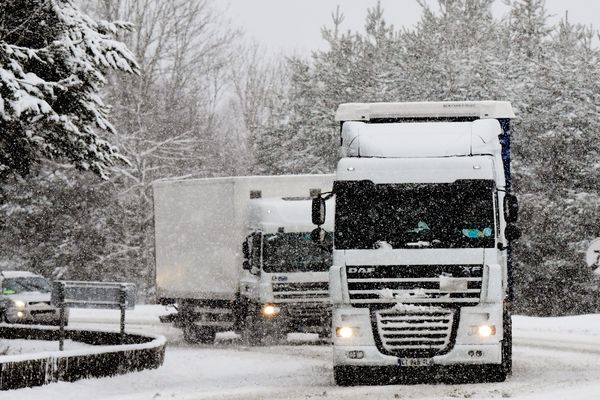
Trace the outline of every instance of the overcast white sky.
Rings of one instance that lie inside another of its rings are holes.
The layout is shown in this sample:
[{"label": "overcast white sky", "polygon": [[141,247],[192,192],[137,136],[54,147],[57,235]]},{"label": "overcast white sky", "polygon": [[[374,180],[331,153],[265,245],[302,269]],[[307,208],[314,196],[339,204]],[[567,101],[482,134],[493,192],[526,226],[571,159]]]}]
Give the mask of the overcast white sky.
[{"label": "overcast white sky", "polygon": [[[346,30],[362,30],[367,8],[375,6],[378,0],[223,0],[218,2],[227,7],[226,13],[235,25],[242,27],[247,34],[274,51],[308,53],[311,49],[324,48],[325,44],[320,35],[320,28],[325,25],[331,26],[331,13],[338,4],[346,17],[342,27]],[[593,25],[600,28],[600,0],[546,0],[546,6],[550,14],[560,17],[568,10],[570,21]],[[397,27],[414,25],[418,21],[420,14],[420,7],[415,0],[381,0],[387,21]],[[507,9],[500,0],[496,1],[495,11],[498,16],[503,15]],[[436,4],[436,0],[426,0],[431,4]]]}]

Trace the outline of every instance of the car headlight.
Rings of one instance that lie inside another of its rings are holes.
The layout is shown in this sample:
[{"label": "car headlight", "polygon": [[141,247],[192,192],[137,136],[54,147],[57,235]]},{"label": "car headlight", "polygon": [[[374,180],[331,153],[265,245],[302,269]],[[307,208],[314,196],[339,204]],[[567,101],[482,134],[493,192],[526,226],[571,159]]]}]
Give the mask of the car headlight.
[{"label": "car headlight", "polygon": [[20,300],[13,300],[13,305],[17,308],[21,309],[25,308],[26,304],[24,301]]}]

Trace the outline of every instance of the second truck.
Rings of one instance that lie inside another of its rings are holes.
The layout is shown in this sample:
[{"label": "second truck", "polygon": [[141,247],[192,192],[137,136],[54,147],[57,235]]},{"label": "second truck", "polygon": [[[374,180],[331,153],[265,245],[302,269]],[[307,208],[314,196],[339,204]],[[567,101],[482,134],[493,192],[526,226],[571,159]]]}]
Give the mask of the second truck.
[{"label": "second truck", "polygon": [[290,175],[286,176],[260,176],[160,181],[154,185],[157,296],[160,303],[175,305],[177,312],[162,318],[163,322],[171,322],[182,329],[185,341],[211,343],[218,332],[235,331],[241,334],[248,344],[257,344],[268,339],[281,340],[290,332],[303,331],[330,337],[331,309],[328,294],[328,270],[331,264],[332,216],[325,223],[324,243],[314,244],[309,235],[313,227],[310,220],[311,196],[332,190],[333,175]]}]

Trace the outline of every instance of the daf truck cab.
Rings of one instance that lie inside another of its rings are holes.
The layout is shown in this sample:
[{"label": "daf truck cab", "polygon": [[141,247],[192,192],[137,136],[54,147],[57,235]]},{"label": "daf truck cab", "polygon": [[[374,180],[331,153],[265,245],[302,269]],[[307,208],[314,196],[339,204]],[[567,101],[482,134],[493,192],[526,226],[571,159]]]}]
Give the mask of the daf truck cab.
[{"label": "daf truck cab", "polygon": [[310,218],[312,199],[308,196],[302,197],[259,198],[250,200],[248,218],[250,232],[243,245],[243,249],[245,257],[243,274],[240,283],[240,295],[246,302],[247,311],[242,332],[247,342],[257,343],[266,337],[280,339],[290,332],[303,332],[316,333],[323,337],[329,337],[331,329],[331,309],[328,291],[328,272],[331,264],[333,225],[333,215],[325,222],[323,242],[316,243],[311,240],[311,232],[313,228]]},{"label": "daf truck cab", "polygon": [[[399,376],[412,374],[416,370],[438,370],[448,366],[471,371],[492,381],[503,381],[511,371],[511,318],[512,274],[510,242],[519,238],[520,232],[516,225],[518,205],[510,190],[510,120],[514,115],[510,103],[493,101],[463,102],[341,104],[335,114],[341,130],[343,156],[338,162],[334,186],[335,214],[333,265],[330,271],[330,294],[333,305],[333,360],[335,382],[341,385],[353,385],[360,380],[377,381],[373,367],[383,368]],[[323,196],[313,200],[313,222],[319,226],[328,212]]]}]

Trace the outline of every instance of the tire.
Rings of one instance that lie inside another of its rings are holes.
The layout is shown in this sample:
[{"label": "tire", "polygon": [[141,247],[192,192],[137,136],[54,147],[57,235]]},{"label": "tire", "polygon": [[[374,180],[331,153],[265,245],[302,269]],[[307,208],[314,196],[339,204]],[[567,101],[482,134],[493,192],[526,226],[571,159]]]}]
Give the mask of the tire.
[{"label": "tire", "polygon": [[341,386],[352,386],[360,384],[358,381],[359,376],[356,372],[356,368],[349,366],[334,366],[333,369],[334,380],[336,385]]},{"label": "tire", "polygon": [[503,338],[501,352],[502,359],[501,364],[488,366],[487,370],[485,371],[487,380],[491,382],[504,382],[509,375],[512,374],[512,323],[511,314],[509,308],[505,305],[503,316]]},{"label": "tire", "polygon": [[262,338],[257,327],[256,315],[248,315],[245,319],[241,330],[241,334],[242,340],[245,345],[253,346],[257,346],[261,344]]},{"label": "tire", "polygon": [[216,331],[213,329],[204,327],[200,327],[192,323],[183,326],[183,335],[184,339],[187,343],[194,344],[200,343],[207,344],[213,344],[216,336]]},{"label": "tire", "polygon": [[275,345],[281,343],[287,336],[287,330],[275,320],[267,320],[261,317],[258,305],[250,307],[241,330],[241,334],[243,343],[250,346],[269,345]]},{"label": "tire", "polygon": [[485,381],[490,382],[503,382],[506,380],[507,376],[506,370],[504,369],[502,364],[498,365],[492,365],[485,369],[484,373]]},{"label": "tire", "polygon": [[507,375],[512,375],[512,322],[511,313],[508,307],[505,307],[503,319],[503,327],[504,339],[502,345],[502,361],[505,371]]}]

